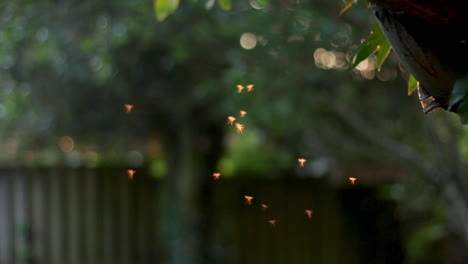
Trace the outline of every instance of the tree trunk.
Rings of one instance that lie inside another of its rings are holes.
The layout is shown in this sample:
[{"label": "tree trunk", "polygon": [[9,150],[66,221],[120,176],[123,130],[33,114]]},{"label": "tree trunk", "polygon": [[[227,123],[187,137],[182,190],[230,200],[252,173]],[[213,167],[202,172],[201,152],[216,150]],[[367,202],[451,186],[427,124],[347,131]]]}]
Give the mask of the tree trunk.
[{"label": "tree trunk", "polygon": [[220,155],[222,142],[222,130],[215,125],[213,130],[207,131],[201,131],[188,124],[182,124],[174,131],[169,131],[163,144],[164,151],[168,166],[168,170],[163,183],[160,219],[162,223],[160,230],[163,240],[160,242],[165,250],[165,263],[172,264],[201,263],[208,263],[209,259],[210,239],[209,225],[211,217],[211,201],[212,175]]}]

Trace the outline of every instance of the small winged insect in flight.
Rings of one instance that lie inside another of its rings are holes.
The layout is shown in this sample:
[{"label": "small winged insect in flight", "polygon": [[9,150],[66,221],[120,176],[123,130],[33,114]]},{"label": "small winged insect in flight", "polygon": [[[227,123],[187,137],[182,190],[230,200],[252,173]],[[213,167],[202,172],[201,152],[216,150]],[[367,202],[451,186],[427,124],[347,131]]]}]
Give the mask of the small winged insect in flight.
[{"label": "small winged insect in flight", "polygon": [[265,204],[261,204],[262,209],[266,210],[269,206]]},{"label": "small winged insect in flight", "polygon": [[134,107],[134,105],[128,104],[124,104],[124,106],[126,109],[126,113],[128,113],[132,112],[132,111]]},{"label": "small winged insect in flight", "polygon": [[242,91],[245,87],[242,85],[238,85],[236,86],[237,88],[238,93],[241,93]]},{"label": "small winged insect in flight", "polygon": [[304,211],[309,219],[311,219],[312,218],[313,210],[307,209],[304,210]]},{"label": "small winged insect in flight", "polygon": [[247,113],[246,111],[242,110],[240,112],[240,117],[244,117]]},{"label": "small winged insect in flight", "polygon": [[227,123],[231,125],[233,124],[236,119],[234,116],[229,116],[227,117],[228,121]]},{"label": "small winged insect in flight", "polygon": [[254,87],[254,85],[252,84],[250,84],[246,86],[247,90],[247,92],[249,92],[253,91]]},{"label": "small winged insect in flight", "polygon": [[213,175],[212,175],[214,180],[218,180],[220,178],[221,174],[222,173],[217,172],[219,173],[213,173]]},{"label": "small winged insect in flight", "polygon": [[355,184],[355,181],[358,179],[354,177],[349,177],[350,183],[351,184]]},{"label": "small winged insect in flight", "polygon": [[237,132],[238,134],[242,134],[244,130],[244,125],[239,123],[236,123],[235,126],[236,126]]},{"label": "small winged insect in flight", "polygon": [[306,162],[306,159],[300,158],[299,157],[298,161],[300,165],[300,167],[304,167],[304,163]]},{"label": "small winged insect in flight", "polygon": [[270,220],[268,221],[272,227],[275,227],[276,226],[276,222],[278,221],[275,220]]},{"label": "small winged insect in flight", "polygon": [[252,201],[254,198],[255,197],[251,196],[245,195],[244,198],[247,204],[250,205],[251,205]]},{"label": "small winged insect in flight", "polygon": [[133,180],[134,176],[136,173],[136,171],[132,169],[128,169],[127,172],[128,178],[131,180]]}]

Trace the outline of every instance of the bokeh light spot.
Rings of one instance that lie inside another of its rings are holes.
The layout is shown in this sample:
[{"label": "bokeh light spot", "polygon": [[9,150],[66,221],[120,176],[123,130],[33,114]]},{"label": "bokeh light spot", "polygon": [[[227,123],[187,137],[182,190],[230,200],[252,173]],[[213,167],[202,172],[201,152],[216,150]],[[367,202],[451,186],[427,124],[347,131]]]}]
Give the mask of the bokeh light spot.
[{"label": "bokeh light spot", "polygon": [[255,48],[255,47],[257,44],[257,38],[254,34],[250,33],[243,33],[240,39],[240,44],[242,47],[242,48],[250,50],[251,49]]},{"label": "bokeh light spot", "polygon": [[59,141],[59,145],[60,149],[64,152],[71,152],[73,150],[74,146],[74,141],[71,137],[67,136],[62,136]]}]

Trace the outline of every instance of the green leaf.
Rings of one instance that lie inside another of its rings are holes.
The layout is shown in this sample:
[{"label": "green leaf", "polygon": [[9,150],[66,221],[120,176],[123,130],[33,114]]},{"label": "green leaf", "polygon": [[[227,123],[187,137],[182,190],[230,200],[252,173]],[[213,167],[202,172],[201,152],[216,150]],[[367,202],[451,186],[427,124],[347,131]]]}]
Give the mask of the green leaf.
[{"label": "green leaf", "polygon": [[354,0],[346,0],[346,2],[344,6],[341,10],[338,16],[340,16],[354,4]]},{"label": "green leaf", "polygon": [[464,100],[458,107],[456,113],[460,116],[461,120],[464,125],[468,124],[468,100]]},{"label": "green leaf", "polygon": [[162,21],[168,16],[174,12],[175,12],[179,5],[179,0],[154,0],[154,4],[155,14],[158,21]]},{"label": "green leaf", "polygon": [[379,72],[383,63],[389,55],[392,48],[389,42],[387,41],[385,41],[379,45],[378,47],[377,58],[377,62],[378,70]]},{"label": "green leaf", "polygon": [[353,64],[350,69],[354,69],[360,63],[376,52],[378,52],[377,61],[379,69],[385,60],[388,56],[391,49],[391,45],[390,44],[383,33],[379,25],[376,23],[372,26],[372,30],[370,36],[361,44],[357,50],[357,53]]},{"label": "green leaf", "polygon": [[263,7],[267,6],[269,2],[269,0],[255,0],[255,2],[259,5]]},{"label": "green leaf", "polygon": [[231,0],[218,0],[218,3],[222,9],[226,10],[230,10],[232,7],[232,5]]},{"label": "green leaf", "polygon": [[455,105],[460,102],[465,98],[467,97],[468,93],[468,75],[467,75],[462,78],[457,80],[454,85],[453,88],[449,101],[449,109],[453,107]]},{"label": "green leaf", "polygon": [[416,89],[418,85],[418,83],[414,76],[410,74],[408,82],[408,95],[411,95]]},{"label": "green leaf", "polygon": [[468,97],[468,75],[466,75],[462,78],[457,80],[454,85],[449,101],[448,111],[454,111],[461,117],[463,124],[468,124],[468,100],[466,100]]}]

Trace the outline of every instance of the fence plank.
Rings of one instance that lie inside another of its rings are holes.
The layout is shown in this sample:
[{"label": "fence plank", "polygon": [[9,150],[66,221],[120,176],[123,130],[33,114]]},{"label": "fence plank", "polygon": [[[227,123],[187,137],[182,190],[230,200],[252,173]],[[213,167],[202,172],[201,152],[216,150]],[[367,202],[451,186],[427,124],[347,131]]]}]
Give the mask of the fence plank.
[{"label": "fence plank", "polygon": [[29,175],[31,183],[31,222],[32,242],[31,240],[33,263],[48,263],[47,256],[46,257],[47,249],[47,234],[45,233],[45,229],[47,221],[46,218],[48,210],[47,211],[45,200],[45,194],[47,193],[45,187],[48,172],[33,170]]},{"label": "fence plank", "polygon": [[82,187],[79,173],[82,171],[72,170],[65,175],[66,179],[66,186],[63,187],[67,190],[67,194],[69,198],[66,208],[66,213],[68,217],[67,227],[68,235],[67,239],[68,251],[68,264],[76,264],[81,263],[79,260],[82,255],[83,255],[81,250],[82,246],[82,232],[80,232],[82,225],[82,218],[83,212],[82,210],[80,193],[82,193],[81,189]]},{"label": "fence plank", "polygon": [[26,177],[22,171],[16,171],[13,178],[13,200],[14,220],[12,228],[14,233],[14,260],[12,263],[22,264],[27,262],[30,254],[27,241],[28,239],[30,226],[27,220],[27,210],[26,201],[29,201],[28,196],[27,189]]},{"label": "fence plank", "polygon": [[118,180],[119,184],[120,210],[119,215],[119,219],[121,219],[120,226],[119,236],[120,248],[120,263],[125,264],[132,263],[130,259],[130,245],[132,244],[130,240],[130,209],[129,207],[131,203],[131,196],[129,193],[133,181],[128,179],[123,171],[121,172],[116,172],[116,176]]},{"label": "fence plank", "polygon": [[13,241],[13,231],[14,229],[12,225],[14,224],[13,217],[13,207],[12,209],[13,200],[12,199],[13,191],[11,187],[13,178],[10,170],[2,170],[0,176],[0,263],[13,263],[13,256],[14,252]]},{"label": "fence plank", "polygon": [[50,249],[51,264],[62,264],[65,259],[65,246],[64,239],[66,236],[65,232],[63,232],[65,228],[65,223],[63,215],[63,210],[66,197],[64,197],[63,186],[63,176],[65,172],[62,170],[52,170],[51,178],[50,176],[49,180],[50,188],[49,198],[50,212],[49,210],[50,218],[49,225],[48,229],[50,238],[50,244],[49,251]]},{"label": "fence plank", "polygon": [[103,253],[98,251],[99,250],[98,245],[100,240],[100,235],[98,232],[98,219],[99,203],[97,194],[98,186],[98,177],[95,170],[87,170],[83,176],[85,179],[84,184],[84,188],[83,192],[85,196],[85,213],[84,211],[85,218],[84,220],[85,224],[84,228],[85,240],[85,246],[84,263],[92,264],[96,264],[100,263],[98,260],[98,256]]}]

